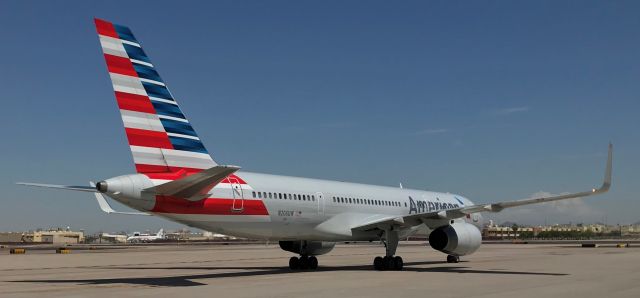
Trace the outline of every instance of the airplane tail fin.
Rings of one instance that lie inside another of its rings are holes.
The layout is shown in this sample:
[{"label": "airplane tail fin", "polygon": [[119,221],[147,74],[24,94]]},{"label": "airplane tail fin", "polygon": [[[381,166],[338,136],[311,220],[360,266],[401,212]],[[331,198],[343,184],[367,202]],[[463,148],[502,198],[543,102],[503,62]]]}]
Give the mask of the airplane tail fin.
[{"label": "airplane tail fin", "polygon": [[197,172],[217,165],[211,157],[164,82],[160,77],[156,69],[129,28],[96,18],[95,24],[123,122],[137,172],[144,174],[160,173],[172,175]]},{"label": "airplane tail fin", "polygon": [[157,232],[156,236],[160,238],[163,238],[165,234],[164,235],[164,231],[165,230],[161,229]]}]

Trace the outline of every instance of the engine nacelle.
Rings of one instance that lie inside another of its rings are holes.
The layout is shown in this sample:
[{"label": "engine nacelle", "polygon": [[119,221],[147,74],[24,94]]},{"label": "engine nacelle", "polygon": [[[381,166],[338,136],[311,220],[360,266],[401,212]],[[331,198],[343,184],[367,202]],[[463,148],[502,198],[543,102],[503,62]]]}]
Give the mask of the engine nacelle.
[{"label": "engine nacelle", "polygon": [[480,247],[482,238],[479,229],[474,225],[462,222],[456,222],[456,223],[438,228],[431,232],[429,236],[429,243],[433,249],[455,256],[461,256],[470,254],[476,251]]},{"label": "engine nacelle", "polygon": [[317,241],[279,241],[279,245],[283,250],[302,255],[312,256],[325,254],[331,251],[335,247],[335,242]]}]

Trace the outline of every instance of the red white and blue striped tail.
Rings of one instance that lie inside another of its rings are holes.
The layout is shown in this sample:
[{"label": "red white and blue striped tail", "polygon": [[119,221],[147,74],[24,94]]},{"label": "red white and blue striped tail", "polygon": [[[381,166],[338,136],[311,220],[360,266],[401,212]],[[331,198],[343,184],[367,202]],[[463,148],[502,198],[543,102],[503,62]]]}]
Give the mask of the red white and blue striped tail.
[{"label": "red white and blue striped tail", "polygon": [[173,96],[129,28],[95,18],[95,23],[114,90],[135,164],[137,173],[179,175],[201,171],[216,165],[191,125],[179,107]]}]

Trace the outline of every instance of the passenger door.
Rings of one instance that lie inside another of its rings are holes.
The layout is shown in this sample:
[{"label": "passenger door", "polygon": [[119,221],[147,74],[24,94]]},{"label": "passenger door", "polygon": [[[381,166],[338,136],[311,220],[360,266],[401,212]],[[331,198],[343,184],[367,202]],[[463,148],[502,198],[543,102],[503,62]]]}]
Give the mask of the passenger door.
[{"label": "passenger door", "polygon": [[317,211],[319,215],[324,215],[324,206],[325,208],[324,199],[324,194],[321,192],[316,192],[317,204]]}]

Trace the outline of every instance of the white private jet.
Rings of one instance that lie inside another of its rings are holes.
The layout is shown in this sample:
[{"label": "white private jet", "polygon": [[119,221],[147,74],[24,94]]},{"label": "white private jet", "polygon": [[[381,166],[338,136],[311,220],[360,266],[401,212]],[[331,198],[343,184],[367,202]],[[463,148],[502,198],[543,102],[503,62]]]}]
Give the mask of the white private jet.
[{"label": "white private jet", "polygon": [[[587,191],[539,198],[481,204],[475,204],[461,195],[410,189],[245,172],[236,166],[220,165],[214,161],[180,108],[136,38],[127,27],[96,19],[95,23],[135,164],[137,174],[124,175],[100,181],[94,186],[73,186],[21,183],[27,185],[81,191],[94,192],[102,209],[109,213],[140,214],[154,215],[211,232],[248,238],[278,241],[282,249],[300,256],[289,258],[290,269],[314,269],[319,265],[316,256],[328,253],[337,241],[382,241],[386,247],[384,256],[373,259],[373,267],[377,270],[403,270],[403,259],[395,254],[399,239],[427,230],[430,247],[447,254],[447,262],[459,262],[459,257],[473,253],[481,245],[481,234],[477,226],[481,223],[480,212],[498,212],[506,208],[594,195],[608,191],[611,185],[612,149],[610,144],[603,185]],[[103,194],[140,212],[116,212],[107,204]]]},{"label": "white private jet", "polygon": [[131,236],[127,237],[126,241],[132,243],[137,243],[144,242],[144,243],[156,241],[165,239],[165,234],[163,229],[161,229],[155,234],[145,234],[138,232],[134,232]]}]

